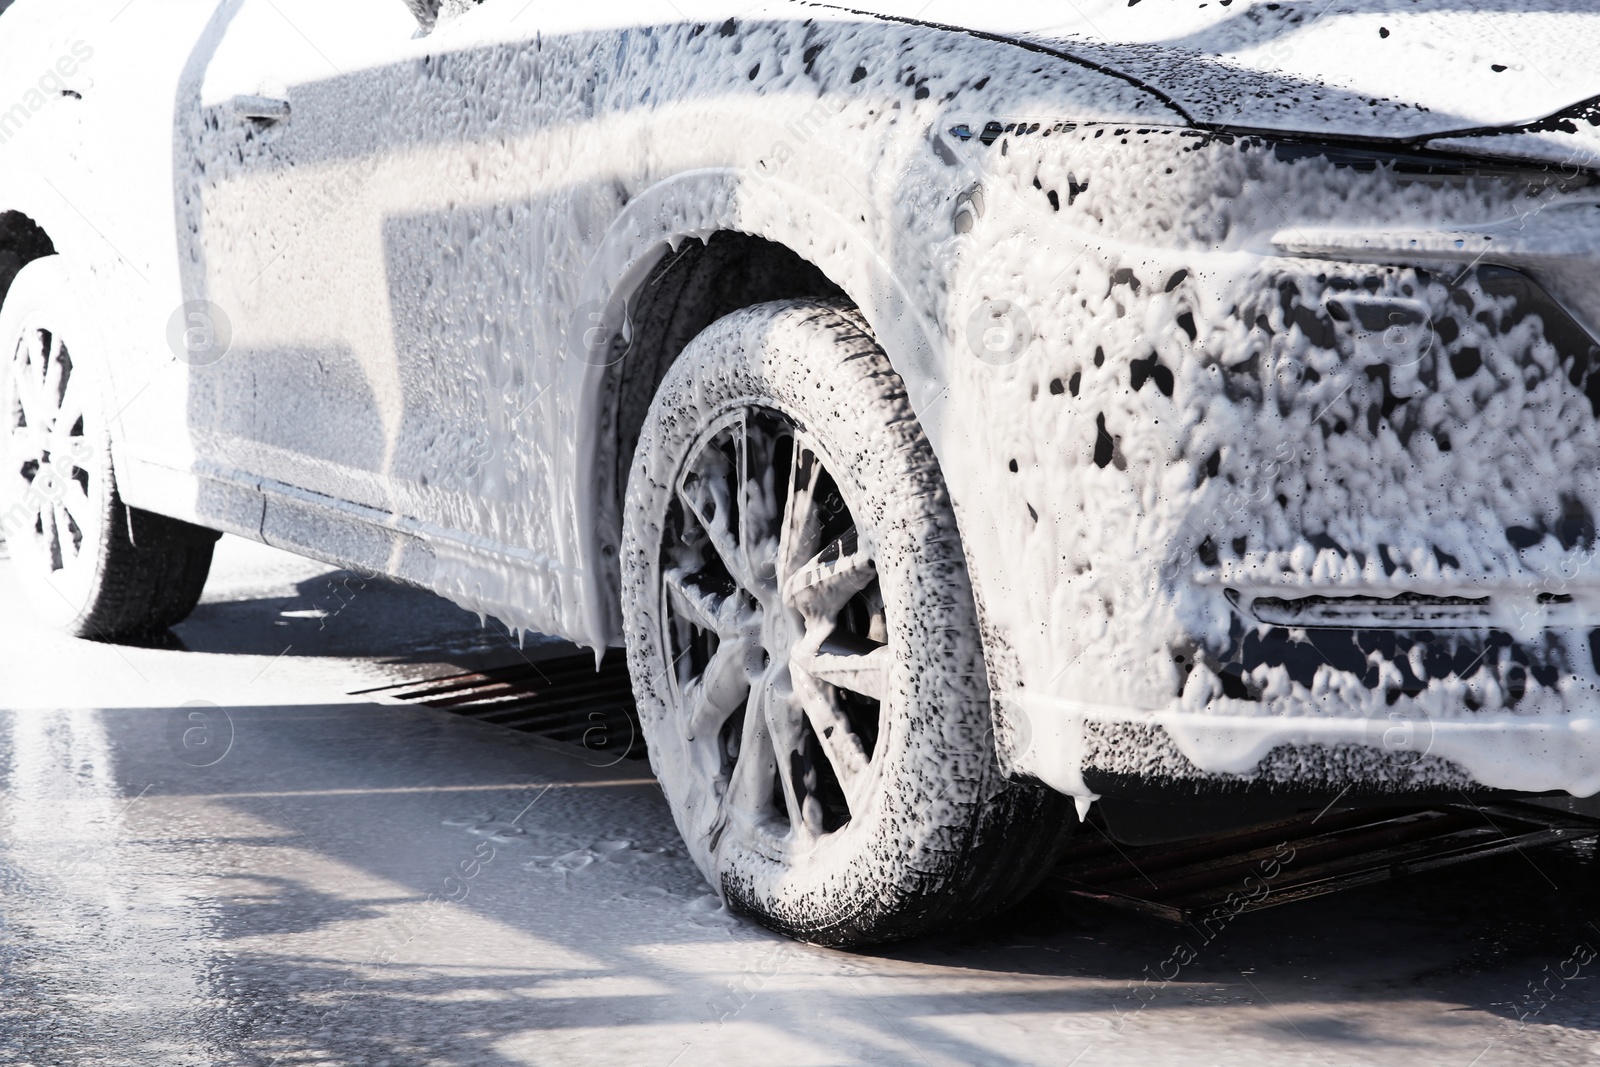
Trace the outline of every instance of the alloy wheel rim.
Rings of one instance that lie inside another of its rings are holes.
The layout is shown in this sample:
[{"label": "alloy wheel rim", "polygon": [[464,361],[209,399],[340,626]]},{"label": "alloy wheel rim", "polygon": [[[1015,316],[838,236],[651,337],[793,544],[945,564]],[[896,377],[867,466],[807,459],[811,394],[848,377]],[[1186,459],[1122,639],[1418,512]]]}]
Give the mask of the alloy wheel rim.
[{"label": "alloy wheel rim", "polygon": [[13,498],[5,523],[8,532],[43,557],[51,574],[74,571],[90,558],[98,525],[95,497],[99,490],[98,476],[91,462],[94,452],[87,436],[83,386],[67,345],[57,333],[41,327],[29,327],[19,339],[9,366],[6,465]]},{"label": "alloy wheel rim", "polygon": [[660,559],[662,636],[674,709],[700,795],[709,798],[695,827],[715,855],[730,829],[775,860],[809,850],[847,828],[870,803],[893,657],[870,533],[862,530],[814,442],[778,411],[751,407],[727,413],[698,438],[673,486]]}]

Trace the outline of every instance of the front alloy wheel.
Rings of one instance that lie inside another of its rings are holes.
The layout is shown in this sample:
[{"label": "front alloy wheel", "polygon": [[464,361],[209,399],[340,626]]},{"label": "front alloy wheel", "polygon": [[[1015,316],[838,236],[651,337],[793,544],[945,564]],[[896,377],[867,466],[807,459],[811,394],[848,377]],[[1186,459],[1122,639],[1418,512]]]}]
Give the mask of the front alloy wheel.
[{"label": "front alloy wheel", "polygon": [[903,386],[853,308],[784,301],[738,311],[716,322],[688,346],[662,382],[639,437],[625,508],[623,596],[630,665],[652,761],[692,856],[731,905],[779,931],[819,943],[849,945],[903,937],[996,911],[1032,888],[1076,822],[1064,797],[1003,779],[995,762],[985,672],[961,543],[936,461],[906,400]]},{"label": "front alloy wheel", "polygon": [[680,720],[699,790],[718,799],[702,813],[712,849],[731,822],[774,856],[807,849],[847,824],[871,791],[880,709],[893,659],[873,554],[817,449],[784,415],[770,409],[746,408],[731,412],[698,441],[678,481],[668,513],[661,588],[662,643],[671,656],[670,691],[682,710]]}]

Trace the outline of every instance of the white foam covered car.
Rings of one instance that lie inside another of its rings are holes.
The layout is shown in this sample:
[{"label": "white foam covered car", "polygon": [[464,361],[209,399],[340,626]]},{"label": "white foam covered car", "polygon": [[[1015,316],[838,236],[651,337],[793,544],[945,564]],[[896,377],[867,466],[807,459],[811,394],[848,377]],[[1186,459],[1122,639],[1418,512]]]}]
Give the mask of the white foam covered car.
[{"label": "white foam covered car", "polygon": [[889,938],[992,912],[1028,891],[1096,796],[1112,831],[1134,841],[1276,806],[1499,791],[1589,794],[1600,788],[1600,417],[1599,17],[1591,3],[1539,0],[1514,12],[1445,0],[1391,4],[872,1],[870,13],[821,3],[406,4],[399,0],[20,0],[0,16],[0,355],[5,360],[0,524],[38,611],[81,636],[112,639],[173,624],[196,603],[217,530],[393,575],[518,626],[604,648],[625,643],[653,762],[692,855],[730,903],[780,930],[835,945]]}]

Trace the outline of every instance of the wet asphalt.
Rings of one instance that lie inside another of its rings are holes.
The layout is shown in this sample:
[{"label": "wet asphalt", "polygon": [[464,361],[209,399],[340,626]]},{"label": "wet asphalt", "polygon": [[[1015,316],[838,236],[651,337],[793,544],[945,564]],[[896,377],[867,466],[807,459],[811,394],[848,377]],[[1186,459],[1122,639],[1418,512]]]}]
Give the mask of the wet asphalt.
[{"label": "wet asphalt", "polygon": [[1584,843],[1518,853],[1237,917],[1207,932],[1041,894],[1002,920],[876,951],[845,953],[790,943],[727,913],[686,857],[648,766],[433,710],[349,695],[379,685],[557,654],[560,645],[511,637],[436,598],[225,538],[205,601],[190,620],[142,648],[68,640],[32,625],[7,565],[0,563],[0,1064],[454,1065],[1167,1064],[1600,1064],[1600,857]]}]

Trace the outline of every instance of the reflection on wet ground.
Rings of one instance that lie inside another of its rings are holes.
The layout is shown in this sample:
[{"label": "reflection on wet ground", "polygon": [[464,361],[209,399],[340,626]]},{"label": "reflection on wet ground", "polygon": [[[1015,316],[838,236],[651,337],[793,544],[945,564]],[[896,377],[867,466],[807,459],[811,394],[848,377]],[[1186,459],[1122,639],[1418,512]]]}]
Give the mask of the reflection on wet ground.
[{"label": "reflection on wet ground", "polygon": [[[930,1064],[1395,1063],[1448,1065],[1599,1062],[1600,858],[1588,844],[1534,850],[1238,917],[1202,930],[1039,896],[1000,921],[874,952],[842,953],[789,943],[727,913],[684,855],[662,797],[643,766],[599,767],[528,736],[426,708],[376,706],[341,696],[366,679],[450,670],[513,653],[447,606],[421,607],[414,591],[362,589],[346,608],[317,619],[282,613],[314,609],[328,569],[254,555],[221,571],[204,614],[177,628],[185,649],[94,646],[39,633],[9,611],[0,621],[0,673],[15,709],[0,716],[0,1063],[125,1064]],[[304,654],[258,636],[327,622]],[[8,572],[0,567],[0,600],[16,603]]]}]

